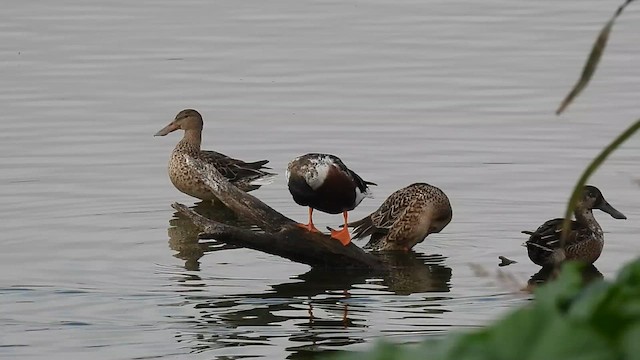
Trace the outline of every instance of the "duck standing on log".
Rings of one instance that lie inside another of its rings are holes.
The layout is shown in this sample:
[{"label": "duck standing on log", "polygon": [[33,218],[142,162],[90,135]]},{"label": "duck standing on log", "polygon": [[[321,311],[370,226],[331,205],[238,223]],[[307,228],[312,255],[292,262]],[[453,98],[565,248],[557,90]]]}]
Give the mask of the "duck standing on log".
[{"label": "duck standing on log", "polygon": [[286,173],[288,188],[295,202],[300,205],[309,207],[309,223],[299,225],[310,231],[317,232],[312,220],[312,214],[314,209],[331,214],[343,213],[345,227],[341,230],[331,230],[331,236],[346,246],[350,243],[351,239],[347,226],[348,220],[348,211],[352,210],[366,197],[372,197],[368,186],[377,184],[363,180],[358,174],[348,168],[338,157],[328,154],[310,153],[298,157],[289,162]]},{"label": "duck standing on log", "polygon": [[265,180],[275,174],[265,171],[268,160],[263,160],[252,162],[245,162],[214,151],[201,150],[201,140],[203,125],[202,117],[195,109],[186,109],[179,112],[173,121],[153,136],[164,136],[176,130],[184,130],[184,136],[177,144],[171,155],[168,168],[170,180],[179,191],[196,198],[203,200],[214,200],[215,196],[204,184],[196,170],[187,164],[185,155],[201,160],[212,165],[233,184],[244,191],[251,191],[260,187],[260,180]]},{"label": "duck standing on log", "polygon": [[449,224],[452,218],[452,210],[449,199],[441,189],[425,183],[415,183],[394,192],[389,196],[377,210],[362,219],[348,224],[348,226],[354,228],[354,239],[361,238],[372,235],[365,248],[369,248],[375,251],[386,251],[393,250],[408,251],[427,237],[430,233],[438,233]]},{"label": "duck standing on log", "polygon": [[604,236],[603,231],[592,213],[592,209],[599,209],[609,214],[616,219],[626,219],[626,216],[611,206],[604,198],[600,190],[594,186],[586,185],[583,190],[581,197],[574,210],[575,220],[571,222],[570,232],[567,236],[564,248],[561,247],[562,229],[563,218],[558,218],[547,221],[534,231],[521,231],[531,237],[525,243],[529,257],[535,264],[545,267],[557,265],[566,260],[577,260],[591,265],[598,259],[602,252],[604,244]]}]

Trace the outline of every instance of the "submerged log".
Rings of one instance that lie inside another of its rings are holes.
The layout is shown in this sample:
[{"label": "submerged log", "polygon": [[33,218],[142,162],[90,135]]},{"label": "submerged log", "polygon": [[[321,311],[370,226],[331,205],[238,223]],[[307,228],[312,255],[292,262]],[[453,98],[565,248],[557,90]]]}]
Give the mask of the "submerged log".
[{"label": "submerged log", "polygon": [[248,248],[283,257],[293,261],[306,264],[315,267],[334,268],[383,269],[384,265],[382,260],[375,256],[364,251],[352,242],[345,247],[338,241],[325,234],[310,232],[298,226],[296,222],[275,210],[255,197],[240,190],[230,183],[211,165],[185,155],[187,163],[198,171],[202,180],[223,204],[233,211],[240,217],[247,219],[264,231],[262,233],[222,223],[204,217],[182,204],[174,203],[173,208],[193,221],[204,233],[203,238],[213,238],[222,242]]}]

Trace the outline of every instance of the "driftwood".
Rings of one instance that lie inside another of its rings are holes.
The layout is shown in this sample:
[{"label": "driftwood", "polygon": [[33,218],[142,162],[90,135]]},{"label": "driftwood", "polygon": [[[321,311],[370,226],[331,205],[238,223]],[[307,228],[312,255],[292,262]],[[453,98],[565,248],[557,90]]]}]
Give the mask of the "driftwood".
[{"label": "driftwood", "polygon": [[338,241],[325,234],[312,233],[298,226],[296,222],[273,209],[255,197],[240,190],[230,183],[212,166],[197,159],[185,155],[187,163],[197,169],[203,181],[223,204],[242,218],[246,219],[264,231],[259,232],[222,223],[202,216],[186,206],[178,203],[172,205],[177,211],[192,220],[204,233],[200,238],[212,238],[225,243],[252,249],[279,256],[315,267],[329,268],[382,270],[386,267],[385,262],[375,255],[366,252],[353,243],[345,247]]}]

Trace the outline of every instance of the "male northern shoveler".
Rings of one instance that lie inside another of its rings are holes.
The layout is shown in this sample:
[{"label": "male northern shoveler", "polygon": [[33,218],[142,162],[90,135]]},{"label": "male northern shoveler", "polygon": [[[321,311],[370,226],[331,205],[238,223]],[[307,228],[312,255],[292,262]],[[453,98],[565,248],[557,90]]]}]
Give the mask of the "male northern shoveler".
[{"label": "male northern shoveler", "polygon": [[566,239],[564,251],[561,247],[562,229],[563,218],[552,219],[544,223],[535,231],[521,231],[531,237],[525,242],[529,258],[536,264],[544,267],[557,265],[565,260],[578,260],[588,264],[593,264],[601,254],[604,243],[603,231],[592,213],[592,209],[599,209],[609,214],[616,219],[626,219],[626,216],[611,206],[604,198],[600,190],[593,186],[585,186],[580,200],[577,204],[574,212],[576,220],[571,222],[571,229]]},{"label": "male northern shoveler", "polygon": [[[310,153],[293,159],[288,165],[286,176],[289,190],[297,204],[309,207],[309,224],[299,224],[310,231],[318,231],[313,224],[312,215],[314,209],[331,214],[343,213],[345,226],[348,221],[348,211],[352,210],[366,197],[372,197],[367,185],[377,185],[363,179],[353,171],[346,167],[342,161],[336,156],[327,154]],[[331,230],[331,236],[339,240],[345,246],[349,244],[351,239],[346,225],[341,231]]]},{"label": "male northern shoveler", "polygon": [[400,250],[407,251],[425,239],[430,234],[439,232],[452,220],[452,209],[448,198],[442,190],[434,186],[424,183],[414,183],[391,194],[377,210],[362,219],[348,224],[348,226],[354,228],[354,238],[363,238],[371,234],[370,240],[365,247],[378,251],[393,250]]},{"label": "male northern shoveler", "polygon": [[262,160],[248,163],[237,159],[232,158],[218,152],[201,150],[201,138],[203,126],[202,116],[195,110],[191,109],[186,109],[179,112],[173,121],[153,136],[164,136],[179,129],[184,130],[184,136],[177,144],[171,155],[168,169],[170,180],[178,190],[188,195],[204,200],[212,200],[216,197],[203,183],[194,169],[187,164],[184,155],[188,155],[213,165],[216,169],[232,183],[244,191],[250,191],[258,188],[254,181],[274,175],[264,170],[268,160]]}]

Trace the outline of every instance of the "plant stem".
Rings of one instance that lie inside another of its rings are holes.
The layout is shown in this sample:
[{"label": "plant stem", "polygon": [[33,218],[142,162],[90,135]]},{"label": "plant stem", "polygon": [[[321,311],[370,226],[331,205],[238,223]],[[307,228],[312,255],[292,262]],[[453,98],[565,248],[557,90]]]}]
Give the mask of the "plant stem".
[{"label": "plant stem", "polygon": [[578,200],[582,193],[583,187],[589,178],[605,160],[608,156],[640,128],[640,119],[639,119],[621,134],[598,155],[589,165],[584,171],[575,186],[567,207],[562,228],[561,246],[564,248],[565,242],[570,230],[571,216]]}]

